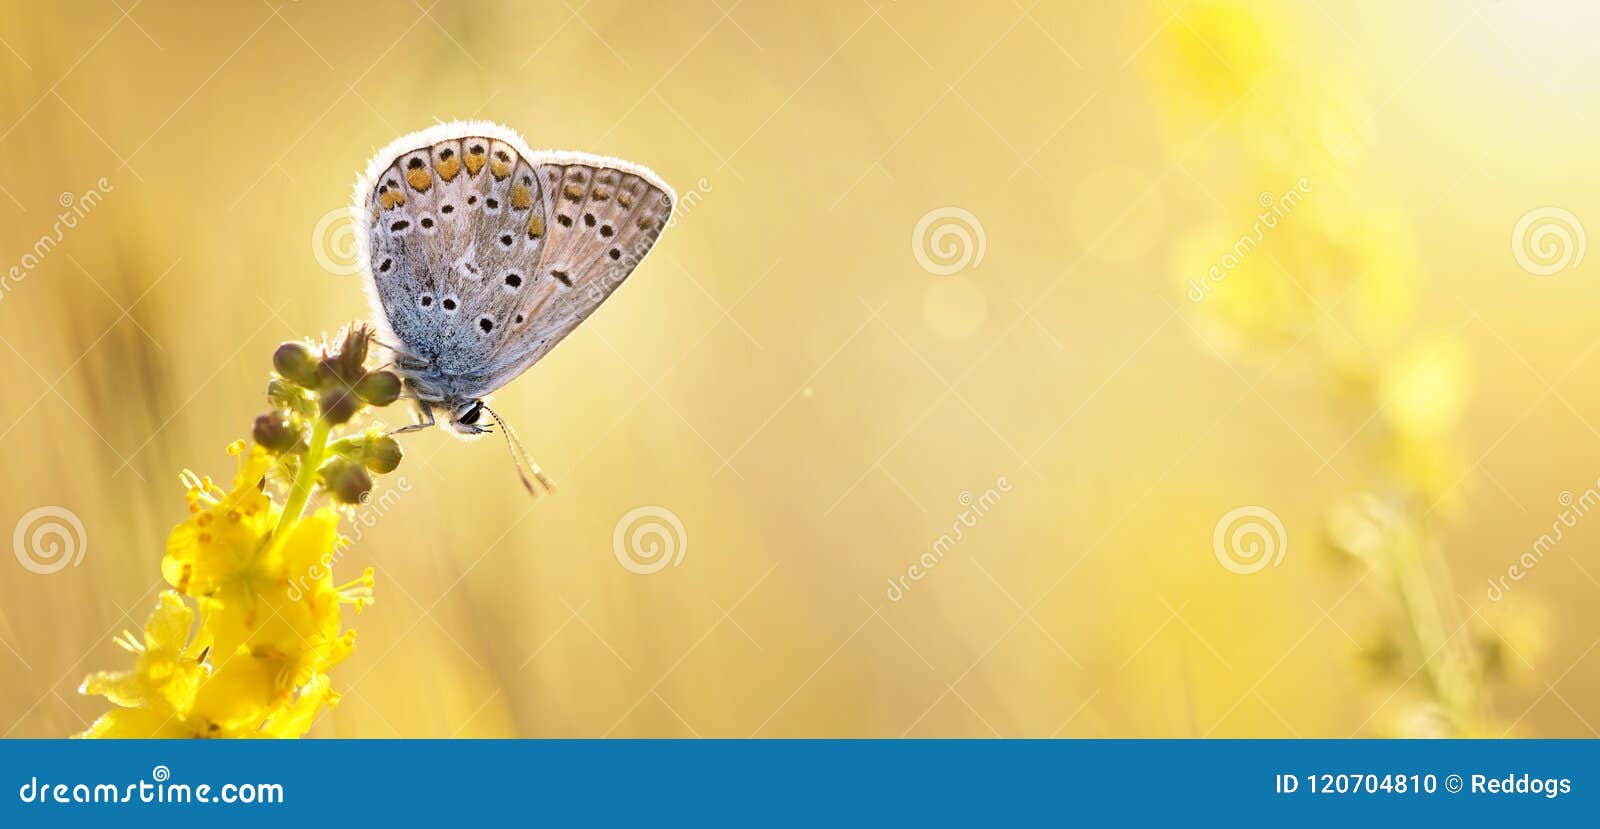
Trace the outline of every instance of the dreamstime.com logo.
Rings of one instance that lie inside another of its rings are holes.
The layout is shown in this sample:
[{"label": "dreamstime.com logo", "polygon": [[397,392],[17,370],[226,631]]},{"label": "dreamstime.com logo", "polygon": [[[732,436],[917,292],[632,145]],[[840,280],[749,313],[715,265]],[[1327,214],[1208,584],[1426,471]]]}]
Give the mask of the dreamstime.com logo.
[{"label": "dreamstime.com logo", "polygon": [[36,574],[46,575],[58,572],[70,565],[76,567],[82,563],[87,548],[87,534],[83,524],[76,514],[64,507],[49,505],[35,508],[22,516],[16,525],[13,534],[13,552],[19,563],[27,570]]},{"label": "dreamstime.com logo", "polygon": [[350,208],[341,207],[327,212],[320,217],[312,229],[310,240],[312,251],[319,265],[333,276],[349,276],[360,270],[360,243],[358,230]]},{"label": "dreamstime.com logo", "polygon": [[1511,249],[1516,262],[1527,272],[1536,276],[1549,276],[1568,269],[1576,269],[1581,263],[1586,251],[1586,233],[1577,216],[1562,208],[1549,206],[1529,210],[1517,222],[1511,236]]},{"label": "dreamstime.com logo", "polygon": [[703,176],[696,180],[694,187],[679,193],[677,202],[673,206],[673,213],[665,225],[667,229],[675,228],[682,220],[695,211],[704,200],[705,196],[714,191],[714,186],[707,178]]},{"label": "dreamstime.com logo", "polygon": [[104,199],[115,188],[106,177],[96,180],[94,187],[78,195],[68,191],[60,193],[58,204],[61,209],[49,231],[38,237],[30,248],[10,267],[0,277],[0,301],[12,291],[43,263],[46,258],[63,242],[68,232],[76,228]]},{"label": "dreamstime.com logo", "polygon": [[1240,235],[1229,249],[1210,267],[1202,278],[1188,280],[1186,294],[1189,300],[1197,303],[1203,301],[1216,285],[1224,281],[1229,273],[1244,263],[1251,254],[1265,239],[1269,231],[1273,230],[1299,206],[1314,189],[1306,177],[1300,177],[1292,188],[1279,195],[1266,190],[1257,197],[1262,209],[1248,232]]},{"label": "dreamstime.com logo", "polygon": [[952,517],[949,531],[940,533],[925,550],[907,566],[905,574],[888,580],[885,596],[892,604],[900,601],[913,589],[913,583],[922,581],[967,535],[966,531],[973,528],[994,509],[1004,494],[1012,492],[1014,488],[1005,475],[999,475],[993,485],[975,495],[969,490],[962,490],[956,499],[958,509]]},{"label": "dreamstime.com logo", "polygon": [[106,782],[92,783],[69,783],[42,781],[35,775],[17,789],[21,803],[75,805],[100,804],[281,804],[285,802],[284,785],[276,783],[226,783],[222,785],[171,783],[171,770],[166,765],[155,765],[147,777],[123,784]]},{"label": "dreamstime.com logo", "polygon": [[933,275],[946,276],[978,267],[985,255],[987,239],[983,225],[973,213],[958,207],[951,206],[930,210],[921,217],[915,226],[911,238],[911,248],[915,259],[924,270]]},{"label": "dreamstime.com logo", "polygon": [[1487,596],[1492,602],[1498,602],[1514,589],[1514,585],[1529,575],[1567,536],[1566,531],[1574,528],[1580,520],[1600,505],[1600,479],[1595,484],[1576,497],[1571,491],[1562,491],[1557,498],[1559,509],[1550,522],[1550,531],[1541,533],[1506,569],[1506,576],[1488,579]]},{"label": "dreamstime.com logo", "polygon": [[303,597],[315,591],[317,585],[330,576],[333,568],[351,547],[363,540],[366,531],[375,527],[380,520],[394,510],[402,496],[411,492],[412,488],[406,476],[397,476],[393,485],[379,493],[375,490],[369,490],[360,496],[358,506],[349,513],[349,525],[353,528],[351,536],[340,535],[330,552],[325,553],[302,574],[289,580],[287,595],[291,601],[299,602]]},{"label": "dreamstime.com logo", "polygon": [[670,510],[661,506],[645,505],[634,509],[623,515],[615,526],[613,537],[614,556],[623,567],[633,573],[647,575],[660,572],[669,565],[676,567],[683,561],[687,548],[687,536],[685,528],[678,516]]},{"label": "dreamstime.com logo", "polygon": [[1258,573],[1270,565],[1276,567],[1280,565],[1286,552],[1288,541],[1285,527],[1277,515],[1265,507],[1251,505],[1236,508],[1223,515],[1214,528],[1213,541],[1213,552],[1219,563],[1230,572],[1242,575]]}]

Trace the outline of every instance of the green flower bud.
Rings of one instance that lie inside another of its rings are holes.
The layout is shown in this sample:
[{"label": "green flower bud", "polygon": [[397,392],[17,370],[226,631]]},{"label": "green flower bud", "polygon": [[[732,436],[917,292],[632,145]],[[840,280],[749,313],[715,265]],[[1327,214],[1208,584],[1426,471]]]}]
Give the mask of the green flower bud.
[{"label": "green flower bud", "polygon": [[319,384],[316,359],[304,344],[297,342],[285,342],[278,347],[273,356],[273,365],[276,372],[285,379],[304,388],[315,389]]},{"label": "green flower bud", "polygon": [[336,425],[342,424],[350,420],[361,408],[361,400],[353,391],[335,387],[322,393],[319,402],[320,410],[323,418],[331,424]]},{"label": "green flower bud", "polygon": [[314,400],[298,386],[280,378],[274,378],[268,383],[267,398],[274,409],[289,411],[305,417],[311,417],[317,413]]},{"label": "green flower bud", "polygon": [[367,468],[373,472],[380,474],[385,474],[394,471],[402,460],[403,452],[399,443],[392,437],[386,435],[375,438],[367,444],[364,462]]},{"label": "green flower bud", "polygon": [[252,433],[255,443],[273,452],[278,453],[289,451],[299,442],[301,435],[292,422],[280,412],[274,411],[258,416],[255,420]]},{"label": "green flower bud", "polygon": [[347,374],[345,365],[335,356],[324,358],[317,363],[316,370],[321,388],[331,390],[336,389],[351,390],[363,374],[359,371],[354,374]]},{"label": "green flower bud", "polygon": [[371,332],[366,325],[354,325],[347,331],[339,351],[336,357],[340,364],[342,376],[353,379],[361,377],[364,372]]},{"label": "green flower bud", "polygon": [[373,481],[367,470],[358,464],[352,463],[342,458],[337,458],[323,466],[319,473],[323,483],[334,499],[342,503],[352,505],[362,503],[364,499],[373,488]]},{"label": "green flower bud", "polygon": [[386,370],[370,372],[357,383],[355,391],[369,405],[380,407],[389,405],[398,399],[402,386],[400,378],[393,372]]}]

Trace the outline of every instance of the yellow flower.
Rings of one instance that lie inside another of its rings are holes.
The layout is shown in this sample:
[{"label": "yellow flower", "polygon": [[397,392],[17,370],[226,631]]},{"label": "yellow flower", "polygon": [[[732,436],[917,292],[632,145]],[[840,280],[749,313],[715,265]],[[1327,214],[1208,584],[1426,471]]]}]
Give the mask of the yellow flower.
[{"label": "yellow flower", "polygon": [[[127,634],[118,643],[139,655],[134,671],[97,673],[85,681],[82,692],[104,695],[125,709],[107,713],[80,736],[135,738],[166,737],[295,737],[307,730],[323,707],[337,701],[325,672],[351,653],[354,631],[341,632],[340,606],[371,604],[372,569],[350,584],[335,588],[329,565],[339,542],[337,511],[324,507],[283,529],[281,542],[273,539],[278,508],[260,487],[271,459],[258,448],[243,458],[232,491],[223,492],[210,482],[186,473],[192,516],[171,532],[162,569],[172,585],[194,597],[200,606],[201,636],[191,644],[189,632],[196,614],[176,590],[165,591],[147,626],[142,645]],[[204,651],[206,664],[195,657]]]},{"label": "yellow flower", "polygon": [[[169,536],[166,555],[162,562],[163,576],[172,587],[186,595],[199,596],[210,594],[221,583],[248,565],[260,550],[278,518],[277,507],[263,490],[263,481],[272,463],[271,455],[257,445],[242,460],[232,491],[223,492],[208,478],[203,479],[186,470],[181,478],[189,487],[186,495],[192,517],[177,526]],[[230,454],[241,455],[244,444],[238,442],[229,447]]]},{"label": "yellow flower", "polygon": [[260,737],[281,738],[293,738],[305,733],[309,729],[324,706],[331,707],[338,704],[339,695],[331,690],[331,682],[326,674],[321,674],[300,690],[298,698],[292,704],[277,711],[255,735]]},{"label": "yellow flower", "polygon": [[75,736],[81,738],[114,739],[186,739],[207,736],[192,730],[186,721],[178,719],[174,715],[147,708],[127,708],[113,710],[99,717],[89,728]]},{"label": "yellow flower", "polygon": [[115,640],[119,646],[136,655],[135,666],[131,671],[98,672],[88,677],[80,688],[81,693],[101,695],[123,708],[143,707],[166,714],[188,709],[207,670],[192,654],[190,633],[195,612],[173,591],[163,591],[156,609],[147,620],[142,641],[125,632]]},{"label": "yellow flower", "polygon": [[[339,605],[344,598],[359,606],[370,601],[371,573],[359,580],[367,589],[365,596],[342,594],[333,587],[329,556],[338,542],[338,513],[326,506],[289,527],[280,541],[272,538],[278,509],[259,487],[270,463],[270,456],[257,446],[243,462],[231,492],[220,494],[206,482],[192,482],[189,497],[195,516],[174,528],[162,566],[170,583],[198,599],[205,627],[213,638],[214,661],[225,664],[230,660],[262,663],[253,671],[264,673],[273,692],[261,701],[262,705],[282,704],[292,692],[349,654],[351,640],[340,633]],[[232,676],[239,669],[224,667]]]},{"label": "yellow flower", "polygon": [[[371,387],[398,388],[399,380],[387,371],[362,371],[369,331],[355,327],[345,335],[339,351],[315,357],[304,344],[285,344],[274,357],[280,374],[268,387],[274,410],[256,419],[253,448],[240,441],[228,447],[239,468],[228,491],[186,470],[182,476],[191,515],[170,532],[161,566],[168,585],[140,643],[127,633],[117,642],[138,656],[132,671],[97,673],[86,679],[81,692],[103,695],[120,707],[103,715],[79,737],[299,737],[310,729],[319,713],[338,701],[327,672],[353,649],[354,632],[342,629],[341,605],[353,605],[357,611],[372,603],[373,570],[344,585],[335,586],[330,568],[347,541],[337,535],[340,513],[331,506],[305,511],[319,489],[336,501],[350,503],[372,487],[369,472],[386,473],[398,466],[401,453],[393,439],[376,431],[335,440],[335,431],[365,406],[393,403],[393,394],[351,397],[346,387],[353,374]],[[330,468],[357,469],[360,486],[329,487]],[[340,383],[323,390],[323,365],[337,366]],[[275,483],[289,482],[283,507],[271,496]],[[199,627],[190,639],[197,611],[184,597],[198,605]]]},{"label": "yellow flower", "polygon": [[333,548],[337,538],[337,512],[323,507],[292,527],[281,543],[264,545],[259,552],[216,583],[214,589],[200,600],[205,620],[216,637],[215,647],[223,659],[241,649],[287,655],[324,647],[340,633],[337,597],[331,589],[331,574],[318,561]]}]

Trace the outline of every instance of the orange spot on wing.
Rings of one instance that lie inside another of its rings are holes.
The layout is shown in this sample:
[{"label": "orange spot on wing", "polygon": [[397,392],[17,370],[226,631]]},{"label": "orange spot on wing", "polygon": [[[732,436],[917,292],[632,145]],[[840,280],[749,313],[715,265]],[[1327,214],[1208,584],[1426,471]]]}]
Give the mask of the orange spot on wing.
[{"label": "orange spot on wing", "polygon": [[426,168],[409,170],[406,174],[407,182],[415,189],[420,192],[425,192],[431,187],[432,181],[431,175]]},{"label": "orange spot on wing", "polygon": [[456,158],[453,157],[449,159],[437,162],[435,168],[442,180],[446,182],[452,181],[459,173],[461,169],[461,162]]}]

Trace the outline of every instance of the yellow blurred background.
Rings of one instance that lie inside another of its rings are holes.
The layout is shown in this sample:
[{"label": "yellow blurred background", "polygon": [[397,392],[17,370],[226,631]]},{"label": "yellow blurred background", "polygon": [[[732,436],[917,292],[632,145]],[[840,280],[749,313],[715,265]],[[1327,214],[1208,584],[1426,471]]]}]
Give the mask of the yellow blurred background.
[{"label": "yellow blurred background", "polygon": [[[0,4],[0,535],[43,505],[65,508],[82,524],[82,561],[57,567],[0,560],[0,734],[65,737],[105,710],[75,690],[86,673],[126,663],[111,634],[140,627],[157,596],[165,532],[184,515],[180,469],[229,475],[228,445],[260,411],[273,347],[368,315],[338,214],[371,151],[435,120],[487,117],[521,130],[533,145],[612,154],[653,167],[680,192],[679,219],[624,288],[560,348],[495,398],[561,491],[530,502],[498,441],[458,442],[438,431],[411,436],[391,499],[354,516],[344,578],[376,566],[378,603],[356,618],[358,649],[332,676],[344,699],[312,729],[322,737],[713,737],[1600,736],[1599,530],[1582,517],[1600,470],[1596,265],[1582,227],[1600,227],[1598,12],[1582,2],[1365,4],[819,2],[231,3],[96,0],[74,5]],[[638,509],[677,544],[667,562],[632,544]],[[1238,507],[1262,538],[1224,526]]]}]

